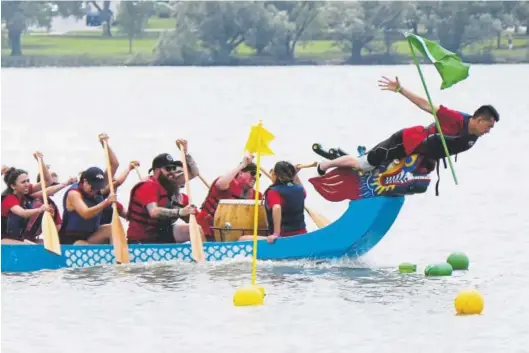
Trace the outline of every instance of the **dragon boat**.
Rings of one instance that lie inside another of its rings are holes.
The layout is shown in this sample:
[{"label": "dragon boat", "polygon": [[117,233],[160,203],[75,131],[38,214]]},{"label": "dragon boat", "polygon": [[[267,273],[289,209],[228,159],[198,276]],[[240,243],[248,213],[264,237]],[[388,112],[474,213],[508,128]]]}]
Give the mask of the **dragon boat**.
[{"label": "dragon boat", "polygon": [[[331,202],[349,201],[347,209],[337,220],[324,227],[305,234],[278,239],[274,244],[269,244],[264,240],[258,240],[257,259],[264,260],[332,259],[344,257],[357,258],[367,253],[381,241],[395,221],[404,203],[405,196],[425,191],[430,181],[427,175],[416,174],[416,168],[420,160],[416,155],[403,160],[394,162],[387,166],[382,166],[369,173],[358,173],[350,169],[336,169],[324,175],[308,179],[318,193]],[[110,265],[116,264],[112,245],[62,245],[62,255],[57,255],[46,250],[43,245],[13,245],[1,244],[1,272],[25,272]],[[157,244],[129,245],[129,257],[131,263],[140,263],[170,261],[193,262],[190,244]],[[253,252],[253,241],[236,241],[232,242],[204,242],[205,260],[210,261],[251,257]],[[312,149],[321,156],[332,159],[345,154],[341,149],[325,151],[319,144],[315,144]]]}]

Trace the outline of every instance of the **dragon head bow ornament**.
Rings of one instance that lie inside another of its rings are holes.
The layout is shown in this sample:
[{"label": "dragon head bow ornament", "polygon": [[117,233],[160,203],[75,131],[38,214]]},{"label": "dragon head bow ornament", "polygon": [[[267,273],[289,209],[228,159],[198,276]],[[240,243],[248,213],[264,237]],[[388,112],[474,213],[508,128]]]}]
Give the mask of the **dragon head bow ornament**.
[{"label": "dragon head bow ornament", "polygon": [[405,196],[420,193],[424,193],[427,189],[431,181],[428,175],[420,166],[422,158],[418,155],[414,154],[400,160],[396,160],[386,165],[380,166],[369,172],[359,172],[351,168],[337,168],[322,176],[315,177],[308,180],[319,194],[323,196],[326,200],[334,202],[339,202],[347,199],[354,200],[383,196]]}]

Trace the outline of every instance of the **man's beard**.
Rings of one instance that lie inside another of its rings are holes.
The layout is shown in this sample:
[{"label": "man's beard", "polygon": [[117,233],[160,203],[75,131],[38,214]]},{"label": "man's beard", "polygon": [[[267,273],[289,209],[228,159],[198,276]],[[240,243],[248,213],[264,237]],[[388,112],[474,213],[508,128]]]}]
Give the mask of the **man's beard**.
[{"label": "man's beard", "polygon": [[175,193],[176,189],[174,182],[172,181],[164,175],[165,174],[160,173],[158,180],[162,186],[166,189],[169,195],[173,195],[171,194]]}]

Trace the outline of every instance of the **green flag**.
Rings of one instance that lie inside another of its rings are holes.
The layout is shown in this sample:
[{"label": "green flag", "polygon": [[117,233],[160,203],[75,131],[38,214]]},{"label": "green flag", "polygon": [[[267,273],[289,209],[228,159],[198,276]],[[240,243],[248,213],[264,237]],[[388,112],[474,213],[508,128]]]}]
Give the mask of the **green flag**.
[{"label": "green flag", "polygon": [[422,53],[424,57],[429,59],[433,63],[440,75],[443,81],[440,89],[445,89],[467,78],[469,73],[469,65],[462,62],[460,58],[454,53],[446,49],[434,42],[411,33],[405,32],[404,34],[410,44]]}]

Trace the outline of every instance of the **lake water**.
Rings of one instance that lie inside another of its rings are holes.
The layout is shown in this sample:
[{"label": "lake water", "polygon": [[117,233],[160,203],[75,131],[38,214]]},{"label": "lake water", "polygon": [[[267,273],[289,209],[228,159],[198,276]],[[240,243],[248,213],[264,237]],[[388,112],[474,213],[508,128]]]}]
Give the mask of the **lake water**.
[{"label": "lake water", "polygon": [[[268,293],[263,307],[237,308],[231,303],[234,290],[251,282],[251,260],[194,265],[173,263],[49,271],[16,275],[2,274],[2,352],[92,352],[105,349],[133,352],[291,352],[477,352],[529,352],[529,275],[529,232],[526,178],[529,168],[523,161],[529,127],[529,90],[523,77],[529,77],[529,65],[473,65],[469,79],[441,92],[440,79],[432,66],[423,69],[434,102],[471,113],[481,104],[494,104],[502,118],[493,130],[453,164],[460,184],[456,186],[449,170],[441,170],[440,197],[435,197],[435,173],[428,193],[408,198],[398,219],[380,244],[362,259],[318,263],[307,261],[258,263],[257,280]],[[139,159],[144,176],[154,156],[165,151],[179,157],[174,140],[185,137],[204,177],[210,181],[238,165],[251,126],[260,119],[277,138],[271,145],[276,155],[262,158],[267,169],[279,159],[305,164],[319,159],[310,149],[314,142],[355,152],[358,143],[370,147],[402,127],[430,123],[433,119],[400,96],[378,90],[377,81],[381,75],[398,76],[403,85],[423,95],[419,77],[414,66],[372,66],[362,67],[190,68],[152,68],[2,69],[1,163],[26,168],[34,180],[38,167],[31,154],[39,149],[62,181],[92,165],[105,166],[105,157],[96,135],[106,132],[123,168],[130,160]],[[463,251],[470,257],[470,270],[442,278],[428,278],[423,275],[425,265],[445,260],[451,251]],[[458,291],[468,288],[478,289],[486,300],[482,316],[455,317],[453,301]],[[326,202],[307,182],[308,206],[334,220],[345,210],[346,204]],[[119,200],[127,206],[129,191],[138,179],[133,172],[118,192]],[[200,204],[207,191],[198,179],[191,182],[193,199]],[[418,263],[418,274],[402,275],[396,270],[400,262]],[[316,172],[312,169],[301,172],[304,182]],[[53,198],[60,203],[62,192]]]}]

